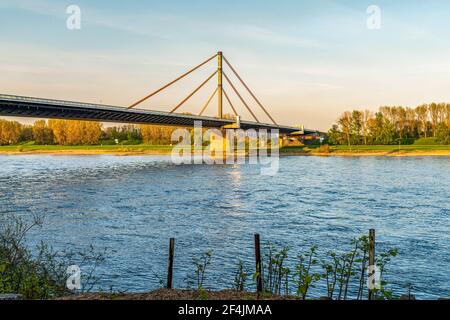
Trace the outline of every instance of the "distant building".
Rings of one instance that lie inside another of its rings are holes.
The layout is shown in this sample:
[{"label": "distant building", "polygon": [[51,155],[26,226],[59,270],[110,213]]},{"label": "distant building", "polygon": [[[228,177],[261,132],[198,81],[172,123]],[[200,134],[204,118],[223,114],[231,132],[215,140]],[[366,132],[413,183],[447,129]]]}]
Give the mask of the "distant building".
[{"label": "distant building", "polygon": [[283,142],[284,147],[285,146],[299,146],[308,145],[321,144],[325,141],[327,137],[326,133],[321,132],[317,131],[317,132],[307,134],[299,135],[301,134],[296,135],[292,135],[285,138]]}]

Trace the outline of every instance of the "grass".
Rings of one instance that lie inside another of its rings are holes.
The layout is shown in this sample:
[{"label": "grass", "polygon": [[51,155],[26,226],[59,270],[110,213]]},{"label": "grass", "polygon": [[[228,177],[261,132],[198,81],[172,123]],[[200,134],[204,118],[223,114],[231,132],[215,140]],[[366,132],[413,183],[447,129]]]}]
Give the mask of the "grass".
[{"label": "grass", "polygon": [[435,145],[439,144],[436,138],[430,137],[432,138],[421,138],[414,141],[414,145]]},{"label": "grass", "polygon": [[[80,146],[37,145],[30,143],[25,144],[6,146],[0,146],[0,153],[62,153],[66,152],[75,154],[84,152],[89,153],[170,153],[174,146],[167,145],[149,145],[145,144],[131,145],[102,145]],[[394,154],[398,153],[405,154],[412,154],[416,153],[420,154],[431,153],[442,153],[450,155],[450,145],[430,145],[424,144],[422,145],[415,144],[411,145],[380,145],[340,146],[331,146],[329,149],[329,154],[341,154],[345,155],[360,154]],[[297,146],[293,147],[285,147],[280,150],[280,154],[308,154],[312,155],[320,153],[328,153],[327,149],[317,146]]]},{"label": "grass", "polygon": [[384,151],[388,152],[397,151],[427,151],[446,150],[450,150],[450,145],[391,145],[382,145],[368,146],[362,145],[364,146],[350,146],[352,147],[344,146],[333,146],[332,149],[334,151]]},{"label": "grass", "polygon": [[[330,146],[330,154],[346,154],[385,153],[387,154],[392,153],[407,153],[445,152],[449,152],[450,156],[450,145],[379,145],[361,145],[357,146]],[[281,149],[281,153],[296,153],[311,154],[320,153],[319,146],[306,146],[302,147],[286,147]]]},{"label": "grass", "polygon": [[24,144],[22,145],[0,146],[0,152],[37,152],[41,151],[46,152],[73,151],[88,151],[121,152],[133,152],[156,151],[171,151],[174,146],[166,145],[148,145],[144,144],[136,145],[100,145],[78,146],[70,146],[48,145],[44,145]]}]

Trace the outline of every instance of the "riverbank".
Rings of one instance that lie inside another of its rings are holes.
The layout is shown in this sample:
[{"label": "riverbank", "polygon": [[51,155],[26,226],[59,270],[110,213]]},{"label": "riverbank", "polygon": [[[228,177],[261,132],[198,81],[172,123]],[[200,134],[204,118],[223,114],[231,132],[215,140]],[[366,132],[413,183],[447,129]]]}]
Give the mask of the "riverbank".
[{"label": "riverbank", "polygon": [[291,155],[330,156],[353,157],[385,156],[390,157],[406,157],[429,156],[450,156],[450,146],[444,145],[406,145],[402,146],[388,145],[387,146],[381,145],[376,146],[354,146],[350,147],[346,146],[316,147],[286,147],[280,150],[280,154],[285,155]]},{"label": "riverbank", "polygon": [[120,155],[160,155],[169,154],[172,152],[173,146],[165,145],[145,145],[104,145],[82,146],[76,146],[36,145],[3,146],[0,146],[0,154],[15,155],[47,154],[50,155],[99,155],[103,154]]},{"label": "riverbank", "polygon": [[[333,146],[328,148],[312,147],[287,147],[280,149],[280,155],[287,156],[346,156],[350,157],[359,156],[383,156],[396,157],[429,156],[450,156],[450,146],[444,145],[410,145],[398,146],[390,145],[388,146]],[[106,145],[84,146],[59,146],[51,145],[47,146],[35,145],[0,146],[0,154],[11,155],[30,155],[37,154],[60,155],[100,155],[104,154],[125,156],[128,155],[170,155],[174,146],[164,145],[142,145]]]},{"label": "riverbank", "polygon": [[299,300],[300,298],[293,296],[281,296],[265,294],[258,296],[256,293],[252,292],[229,290],[216,291],[196,290],[161,289],[145,293],[94,293],[68,296],[57,299],[60,300],[173,300],[186,300],[190,301],[199,300],[231,300],[235,301],[239,300],[243,301],[248,300]]},{"label": "riverbank", "polygon": [[[213,291],[206,291],[171,289],[161,289],[145,293],[93,293],[78,295],[72,295],[56,299],[56,300],[75,301],[123,300],[132,301],[195,301],[199,300],[222,301],[280,301],[303,301],[300,297],[291,295],[287,296],[272,295],[267,293],[259,294],[252,292],[231,290]],[[395,299],[399,300],[416,300],[415,295],[403,295]],[[327,297],[321,297],[314,299],[307,299],[310,300],[333,300]],[[446,298],[439,298],[438,300],[450,300]]]}]

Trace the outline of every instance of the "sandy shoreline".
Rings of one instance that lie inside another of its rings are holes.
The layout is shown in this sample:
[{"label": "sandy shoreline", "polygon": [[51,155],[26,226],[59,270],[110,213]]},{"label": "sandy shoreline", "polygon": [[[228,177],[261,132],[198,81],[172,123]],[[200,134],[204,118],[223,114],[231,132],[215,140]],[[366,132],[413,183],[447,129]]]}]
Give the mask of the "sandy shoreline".
[{"label": "sandy shoreline", "polygon": [[296,152],[288,153],[282,153],[279,155],[294,156],[308,156],[331,157],[411,157],[434,156],[439,156],[450,157],[450,150],[437,150],[433,151],[402,151],[388,152],[384,151],[364,152],[343,152],[319,153],[314,152],[310,153],[294,153]]},{"label": "sandy shoreline", "polygon": [[[112,155],[119,156],[168,155],[172,154],[170,150],[127,150],[123,151],[119,150],[103,150],[97,149],[88,150],[68,149],[66,150],[30,150],[26,151],[0,150],[0,155],[78,155],[82,156],[93,155]],[[328,153],[308,152],[280,152],[280,156],[308,156],[331,157],[379,157],[383,156],[388,157],[411,157],[434,156],[450,156],[450,150],[433,150],[429,151],[414,150],[410,151],[376,151],[370,152],[366,151],[362,152],[358,152],[336,151]]]},{"label": "sandy shoreline", "polygon": [[0,155],[78,155],[82,156],[93,155],[110,155],[121,156],[144,155],[170,155],[171,153],[170,151],[160,150],[130,151],[106,150],[61,150],[57,151],[51,150],[43,150],[25,151],[21,152],[17,151],[0,151]]}]

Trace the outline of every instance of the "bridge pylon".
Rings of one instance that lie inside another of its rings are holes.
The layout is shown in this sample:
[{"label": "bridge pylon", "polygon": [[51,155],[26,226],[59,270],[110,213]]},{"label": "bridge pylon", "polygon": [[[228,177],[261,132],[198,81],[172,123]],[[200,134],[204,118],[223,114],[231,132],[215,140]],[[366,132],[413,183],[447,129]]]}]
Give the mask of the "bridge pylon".
[{"label": "bridge pylon", "polygon": [[218,78],[218,118],[222,119],[223,117],[223,54],[220,50],[218,53],[218,72],[217,70]]},{"label": "bridge pylon", "polygon": [[[276,122],[238,73],[223,54],[221,50],[219,52],[164,86],[141,99],[129,106],[127,109],[131,109],[142,103],[152,97],[161,92],[205,65],[217,57],[217,69],[203,82],[183,100],[170,111],[170,113],[174,113],[196,94],[201,89],[217,74],[218,83],[213,92],[200,112],[199,116],[202,116],[217,93],[218,106],[217,119],[224,119],[224,111],[223,98],[225,97],[226,101],[229,105],[236,117],[240,116],[235,107],[230,99],[230,97],[224,87],[224,81],[229,86],[239,99],[256,122],[256,123],[261,124],[255,113],[236,87],[232,82],[227,73],[229,68],[234,75],[269,119],[272,121],[273,125],[278,126]],[[223,71],[225,66],[227,67],[227,72]]]}]

